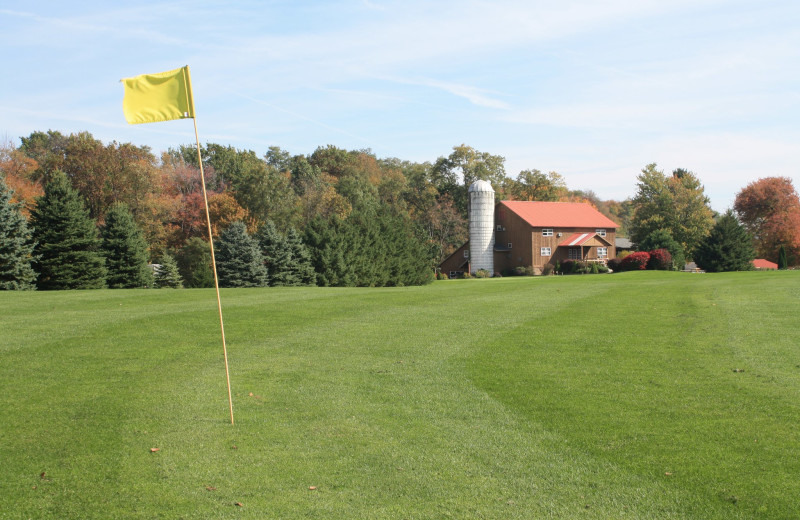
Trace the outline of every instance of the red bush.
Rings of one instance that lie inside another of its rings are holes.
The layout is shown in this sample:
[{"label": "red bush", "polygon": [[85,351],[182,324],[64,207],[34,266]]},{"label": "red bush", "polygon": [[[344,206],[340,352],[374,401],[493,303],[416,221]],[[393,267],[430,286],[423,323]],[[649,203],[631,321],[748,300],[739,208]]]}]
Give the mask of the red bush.
[{"label": "red bush", "polygon": [[668,250],[661,248],[649,252],[650,258],[647,264],[647,269],[654,270],[670,270],[672,267],[672,257]]},{"label": "red bush", "polygon": [[636,270],[645,270],[651,255],[647,252],[634,252],[624,258],[620,265],[621,269],[625,271]]}]

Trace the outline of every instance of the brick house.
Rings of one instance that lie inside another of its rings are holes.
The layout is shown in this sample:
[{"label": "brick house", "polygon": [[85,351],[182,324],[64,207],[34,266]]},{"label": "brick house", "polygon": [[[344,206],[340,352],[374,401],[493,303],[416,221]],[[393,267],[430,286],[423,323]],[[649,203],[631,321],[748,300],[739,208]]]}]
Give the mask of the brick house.
[{"label": "brick house", "polygon": [[[547,264],[555,266],[556,262],[562,262],[569,259],[605,263],[616,256],[615,243],[617,224],[587,203],[524,201],[501,201],[495,205],[494,220],[494,271],[501,273],[519,267],[531,267],[535,273],[540,274]],[[469,246],[467,242],[440,264],[440,271],[451,277],[458,276],[469,270]]]}]

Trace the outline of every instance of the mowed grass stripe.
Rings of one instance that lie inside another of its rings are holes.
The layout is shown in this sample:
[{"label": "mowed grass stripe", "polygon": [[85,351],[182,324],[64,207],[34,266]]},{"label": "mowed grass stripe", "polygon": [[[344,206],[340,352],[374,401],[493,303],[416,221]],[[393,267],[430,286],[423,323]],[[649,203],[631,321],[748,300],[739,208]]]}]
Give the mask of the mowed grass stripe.
[{"label": "mowed grass stripe", "polygon": [[[0,337],[0,353],[28,370],[0,367],[0,452],[8,477],[0,482],[0,518],[56,517],[63,518],[420,518],[443,517],[516,518],[783,518],[796,516],[796,438],[798,374],[791,369],[798,339],[786,308],[797,312],[796,273],[739,273],[727,277],[633,272],[627,275],[455,281],[418,288],[223,290],[237,425],[227,425],[227,398],[213,291],[107,291],[0,295],[14,337]],[[749,326],[742,316],[753,313],[756,305],[769,317]],[[764,442],[755,452],[749,441],[756,429]],[[754,454],[768,470],[755,471]]]},{"label": "mowed grass stripe", "polygon": [[[625,277],[617,278],[616,302],[600,321],[564,316],[551,327],[566,332],[551,334],[549,346],[530,341],[536,322],[516,330],[476,356],[470,365],[477,383],[522,414],[560,433],[590,455],[618,463],[635,473],[681,487],[683,515],[706,518],[772,514],[779,518],[797,516],[797,485],[791,474],[797,474],[800,440],[793,426],[800,417],[796,400],[800,371],[790,360],[798,355],[796,328],[790,324],[791,314],[763,305],[771,294],[777,307],[798,307],[790,291],[772,291],[776,273],[741,273],[698,278],[689,282],[679,274],[648,275],[649,283],[640,284],[635,272],[627,285]],[[779,357],[767,345],[772,334],[788,335],[794,339],[794,350],[784,349]],[[779,360],[780,370],[759,368],[762,360]],[[780,273],[783,283],[794,283],[797,275]],[[765,328],[753,323],[759,315],[771,316],[762,322]],[[743,357],[755,363],[742,365]]]}]

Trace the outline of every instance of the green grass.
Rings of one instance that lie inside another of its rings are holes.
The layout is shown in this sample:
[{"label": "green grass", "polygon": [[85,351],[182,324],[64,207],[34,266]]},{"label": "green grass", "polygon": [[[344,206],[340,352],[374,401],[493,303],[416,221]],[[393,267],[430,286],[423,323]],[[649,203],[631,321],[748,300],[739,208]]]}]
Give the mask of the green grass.
[{"label": "green grass", "polygon": [[798,272],[735,273],[712,275],[646,272],[614,275],[450,281],[419,288],[365,289],[306,288],[222,290],[236,423],[229,425],[226,384],[213,290],[0,293],[0,519],[47,518],[655,518],[800,518],[800,309]]}]

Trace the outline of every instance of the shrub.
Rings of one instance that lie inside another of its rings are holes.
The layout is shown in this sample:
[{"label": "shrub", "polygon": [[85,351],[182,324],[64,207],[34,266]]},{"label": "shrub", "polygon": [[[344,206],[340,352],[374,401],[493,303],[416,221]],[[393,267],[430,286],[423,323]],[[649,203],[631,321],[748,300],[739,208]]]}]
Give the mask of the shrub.
[{"label": "shrub", "polygon": [[436,277],[437,280],[448,280],[448,275],[445,273],[441,272],[437,272]]},{"label": "shrub", "polygon": [[473,278],[469,271],[464,271],[461,276],[462,279],[469,279]]},{"label": "shrub", "polygon": [[[673,269],[682,270],[685,263],[685,256],[683,248],[672,236],[669,230],[663,229],[659,229],[650,233],[639,245],[639,249],[651,251],[659,249],[666,249],[671,256],[671,265],[663,269]],[[647,269],[653,269],[651,266]]]},{"label": "shrub", "polygon": [[493,276],[493,277],[498,278],[502,277],[503,275],[499,272],[495,272]]},{"label": "shrub", "polygon": [[617,259],[622,260],[626,257],[630,255],[632,252],[628,250],[622,250],[624,251],[619,251],[617,254]]},{"label": "shrub", "polygon": [[609,272],[609,268],[606,265],[597,263],[597,269],[598,273],[603,274],[607,273]]},{"label": "shrub", "polygon": [[551,264],[547,264],[543,267],[541,275],[545,276],[552,275],[554,271],[554,266]]},{"label": "shrub", "polygon": [[628,255],[622,260],[621,265],[622,270],[626,271],[635,270],[645,270],[647,266],[650,257],[650,253],[641,251],[643,252],[635,252]]},{"label": "shrub", "polygon": [[593,274],[597,274],[599,273],[598,264],[599,263],[593,262],[591,265],[591,267],[590,272]]},{"label": "shrub", "polygon": [[560,265],[560,272],[563,274],[571,274],[575,272],[577,262],[574,260],[564,260]]},{"label": "shrub", "polygon": [[518,266],[513,269],[512,274],[514,276],[533,276],[534,272],[532,266]]},{"label": "shrub", "polygon": [[491,274],[488,270],[484,269],[480,269],[476,271],[475,276],[477,278],[488,278],[492,275]]},{"label": "shrub", "polygon": [[620,265],[622,261],[623,260],[619,258],[616,258],[608,260],[607,266],[607,270],[609,269],[615,272],[617,272],[621,271],[621,269]]},{"label": "shrub", "polygon": [[650,257],[647,265],[647,269],[652,270],[672,270],[672,256],[667,249],[661,248],[649,252]]}]

